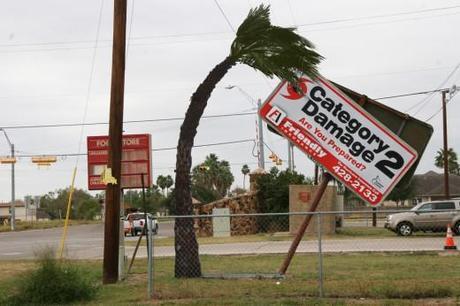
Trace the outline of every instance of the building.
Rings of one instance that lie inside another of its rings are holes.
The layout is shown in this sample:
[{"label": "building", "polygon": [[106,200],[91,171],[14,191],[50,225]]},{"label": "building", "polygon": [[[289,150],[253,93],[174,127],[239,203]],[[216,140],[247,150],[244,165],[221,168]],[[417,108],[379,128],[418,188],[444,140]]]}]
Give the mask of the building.
[{"label": "building", "polygon": [[[32,204],[26,198],[26,201],[18,200],[15,201],[15,217],[16,221],[35,221],[41,219],[49,219],[49,215],[37,209],[36,205]],[[0,224],[3,224],[7,219],[9,223],[11,216],[11,202],[2,202],[0,205]]]},{"label": "building", "polygon": [[[421,202],[437,200],[441,200],[445,198],[444,183],[444,173],[439,173],[432,171],[426,172],[428,173],[418,175],[414,175],[415,195],[414,199],[417,203]],[[456,197],[460,197],[460,176],[451,174],[449,176],[449,193],[452,198]]]}]

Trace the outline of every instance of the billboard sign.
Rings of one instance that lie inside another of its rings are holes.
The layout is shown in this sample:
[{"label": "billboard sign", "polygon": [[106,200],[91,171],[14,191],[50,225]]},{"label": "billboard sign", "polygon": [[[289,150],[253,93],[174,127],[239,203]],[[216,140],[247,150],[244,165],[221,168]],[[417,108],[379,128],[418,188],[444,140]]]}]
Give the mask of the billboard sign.
[{"label": "billboard sign", "polygon": [[[123,135],[122,140],[122,151],[121,184],[121,188],[125,189],[134,188],[142,188],[141,174],[144,174],[144,183],[146,187],[152,185],[151,170],[151,134],[133,134],[131,135]],[[104,190],[106,186],[102,182],[101,175],[107,167],[109,143],[108,136],[89,136],[87,139],[88,173],[88,190]]]},{"label": "billboard sign", "polygon": [[282,82],[269,97],[260,110],[261,117],[279,133],[285,137],[316,162],[320,164],[337,179],[368,203],[374,206],[379,204],[414,163],[417,159],[417,152],[324,78],[318,77],[315,81],[307,77],[301,77],[299,85],[301,93],[297,92],[288,82]]}]

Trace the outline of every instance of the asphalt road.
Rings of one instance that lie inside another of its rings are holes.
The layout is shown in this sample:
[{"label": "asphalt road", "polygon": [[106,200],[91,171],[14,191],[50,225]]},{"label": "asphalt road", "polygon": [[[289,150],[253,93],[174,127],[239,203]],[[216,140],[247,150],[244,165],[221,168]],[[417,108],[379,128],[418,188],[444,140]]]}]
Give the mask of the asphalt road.
[{"label": "asphalt road", "polygon": [[[322,241],[322,251],[327,252],[359,252],[406,251],[443,251],[444,237],[414,237],[406,238],[394,236],[389,238],[375,239],[330,239]],[[53,228],[55,229],[35,230],[9,233],[0,233],[0,260],[33,259],[36,252],[46,247],[58,248],[62,233],[62,228]],[[89,224],[91,225],[70,226],[65,251],[65,257],[75,259],[100,259],[103,255],[103,224]],[[200,254],[219,255],[242,254],[253,254],[286,253],[290,245],[291,241],[273,241],[267,242],[232,243],[200,245]],[[302,241],[297,252],[318,252],[318,241]],[[173,232],[173,223],[160,223],[159,233],[154,239],[161,239],[167,236],[171,236]],[[174,247],[154,247],[154,256],[174,256]],[[143,246],[138,253],[139,257],[146,257],[146,250]],[[126,255],[131,256],[135,247],[126,247]],[[127,237],[127,240],[136,240],[138,237]],[[457,246],[460,239],[456,237]]]}]

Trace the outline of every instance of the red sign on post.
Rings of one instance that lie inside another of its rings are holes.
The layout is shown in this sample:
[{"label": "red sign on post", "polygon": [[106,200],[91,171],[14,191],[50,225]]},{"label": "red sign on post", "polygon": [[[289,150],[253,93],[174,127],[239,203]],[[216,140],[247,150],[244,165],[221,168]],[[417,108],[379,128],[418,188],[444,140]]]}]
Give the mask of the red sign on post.
[{"label": "red sign on post", "polygon": [[260,111],[261,117],[275,129],[316,162],[320,164],[335,177],[364,200],[374,206],[379,204],[414,163],[417,158],[417,152],[334,86],[321,77],[314,81],[306,76],[299,79],[302,93],[298,93],[293,87],[286,82],[281,83],[263,105]]},{"label": "red sign on post", "polygon": [[[132,135],[123,135],[122,140],[122,151],[121,184],[121,189],[142,188],[142,184],[141,175],[144,174],[144,184],[146,188],[152,184],[151,173],[151,134],[134,134]],[[102,182],[101,175],[107,167],[108,159],[108,136],[89,136],[87,139],[88,173],[88,190],[104,190],[106,186]]]}]

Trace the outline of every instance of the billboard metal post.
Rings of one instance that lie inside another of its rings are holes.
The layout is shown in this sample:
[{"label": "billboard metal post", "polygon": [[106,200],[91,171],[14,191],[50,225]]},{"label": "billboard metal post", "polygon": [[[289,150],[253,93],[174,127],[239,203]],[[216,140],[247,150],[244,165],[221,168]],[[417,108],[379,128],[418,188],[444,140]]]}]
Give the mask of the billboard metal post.
[{"label": "billboard metal post", "polygon": [[[313,214],[308,214],[300,226],[296,235],[291,245],[287,255],[280,269],[279,270],[279,274],[284,275],[286,272],[294,255],[301,240],[312,218]],[[329,173],[325,172],[322,177],[322,180],[318,188],[312,201],[311,206],[308,212],[312,213],[315,212],[324,193],[329,182],[329,181],[333,179]]]}]

